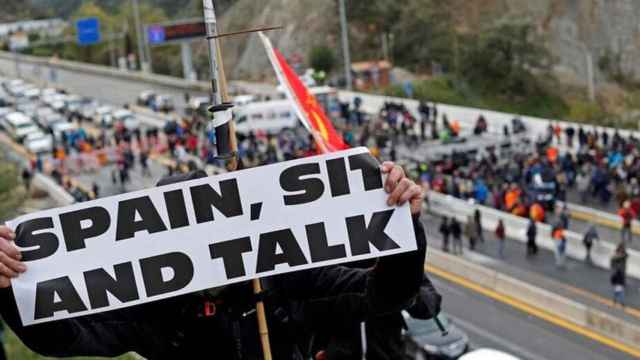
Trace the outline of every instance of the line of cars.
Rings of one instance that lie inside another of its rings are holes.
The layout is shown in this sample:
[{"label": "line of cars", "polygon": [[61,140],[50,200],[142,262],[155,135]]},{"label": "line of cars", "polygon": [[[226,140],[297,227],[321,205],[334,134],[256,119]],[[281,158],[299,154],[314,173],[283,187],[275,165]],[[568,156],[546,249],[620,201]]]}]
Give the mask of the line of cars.
[{"label": "line of cars", "polygon": [[29,151],[34,154],[48,153],[53,151],[55,144],[59,144],[65,137],[79,133],[84,133],[83,129],[77,127],[72,120],[88,121],[106,128],[110,128],[118,124],[130,131],[136,130],[139,126],[139,121],[132,112],[126,109],[116,109],[107,105],[103,105],[91,98],[67,93],[63,90],[51,88],[41,89],[34,85],[19,79],[0,79],[0,127],[15,141],[22,144]]}]

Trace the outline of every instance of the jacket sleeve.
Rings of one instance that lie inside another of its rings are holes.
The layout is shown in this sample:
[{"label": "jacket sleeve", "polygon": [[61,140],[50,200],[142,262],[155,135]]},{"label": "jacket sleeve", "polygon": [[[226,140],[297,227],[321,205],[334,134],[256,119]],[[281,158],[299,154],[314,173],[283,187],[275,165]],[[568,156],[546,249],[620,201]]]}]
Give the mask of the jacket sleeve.
[{"label": "jacket sleeve", "polygon": [[33,351],[46,356],[60,357],[81,356],[97,356],[112,357],[120,355],[126,352],[135,350],[131,345],[143,335],[132,329],[137,324],[131,322],[126,309],[93,315],[55,321],[27,326],[22,325],[11,288],[0,289],[0,313],[2,318],[24,344]]},{"label": "jacket sleeve", "polygon": [[273,279],[272,284],[279,294],[298,303],[303,314],[305,323],[321,326],[330,322],[334,326],[341,324],[347,326],[364,321],[372,317],[401,310],[412,305],[423,279],[426,242],[424,229],[418,218],[414,216],[413,225],[417,242],[417,250],[410,252],[380,258],[374,267],[367,269],[359,269],[346,266],[333,266],[282,275]]}]

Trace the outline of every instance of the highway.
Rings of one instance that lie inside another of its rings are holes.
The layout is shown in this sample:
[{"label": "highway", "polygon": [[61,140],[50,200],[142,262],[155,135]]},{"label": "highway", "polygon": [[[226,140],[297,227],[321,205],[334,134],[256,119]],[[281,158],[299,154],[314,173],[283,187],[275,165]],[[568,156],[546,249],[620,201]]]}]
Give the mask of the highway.
[{"label": "highway", "polygon": [[[628,355],[570,330],[570,326],[565,327],[550,322],[500,299],[500,295],[491,296],[445,274],[432,274],[436,286],[444,297],[444,310],[454,318],[457,325],[469,334],[474,347],[492,347],[518,355],[524,359],[538,360],[547,359],[629,359]],[[544,250],[534,259],[526,259],[524,245],[515,241],[508,241],[505,260],[497,257],[497,242],[492,235],[485,233],[486,242],[474,252],[465,251],[465,258],[502,272],[508,275],[576,300],[634,323],[640,324],[640,281],[629,279],[627,297],[628,309],[613,308],[610,299],[609,272],[587,265],[583,262],[568,260],[566,270],[556,270],[552,252]],[[149,90],[172,95],[178,108],[184,106],[183,91],[121,79],[75,72],[58,69],[56,76],[57,84],[63,85],[71,92],[94,97],[103,102],[120,105],[134,102],[140,91]],[[111,172],[116,166],[103,167],[96,173],[82,173],[75,177],[88,188],[96,180],[100,188],[100,196],[106,196],[153,186],[167,172],[166,167],[155,161],[150,161],[151,177],[143,177],[138,163],[131,173],[132,182],[124,187],[111,182]],[[425,219],[431,247],[441,247],[441,241],[438,234],[439,218],[425,215]],[[45,81],[49,76],[49,69],[35,67],[30,64],[21,64],[20,72],[34,75]],[[617,230],[600,226],[601,238],[612,241],[620,237]],[[15,73],[15,64],[0,57],[0,71],[10,75]],[[143,123],[158,124],[162,121],[156,117],[137,114]],[[586,223],[572,219],[570,229],[581,232],[586,228]],[[640,239],[633,246],[640,246]]]},{"label": "highway", "polygon": [[448,281],[436,275],[431,275],[434,285],[443,296],[443,309],[447,314],[452,314],[454,324],[469,334],[471,343],[474,348],[489,347],[508,352],[527,360],[556,360],[560,359],[603,360],[632,359],[629,355],[611,348],[535,317],[528,313],[514,308],[499,300],[489,298],[454,282]]},{"label": "highway", "polygon": [[[28,62],[18,63],[19,73],[23,78],[28,79],[41,86],[62,87],[75,94],[93,97],[100,101],[121,106],[128,103],[135,103],[136,98],[142,91],[151,90],[161,94],[171,95],[177,109],[184,109],[186,105],[184,99],[185,91],[170,87],[147,82],[131,80],[81,72],[77,72],[59,68],[55,70],[55,82],[51,76],[52,68],[48,66],[36,65]],[[267,84],[240,82],[231,82],[230,87],[237,92],[246,91],[252,93],[273,95],[276,91],[274,86]],[[0,57],[0,73],[17,77],[16,62]],[[208,96],[206,92],[194,91],[188,91],[191,96]]]},{"label": "highway", "polygon": [[[526,245],[520,242],[507,239],[505,247],[505,257],[501,260],[498,254],[498,241],[492,233],[484,232],[485,242],[476,246],[476,251],[469,251],[467,238],[463,237],[464,249],[464,257],[468,260],[496,270],[527,282],[563,295],[640,325],[640,280],[627,277],[627,288],[626,299],[628,307],[623,311],[611,303],[611,286],[609,282],[610,273],[604,270],[580,261],[566,259],[566,269],[557,269],[553,252],[540,248],[538,255],[532,258],[526,258]],[[440,218],[432,215],[425,215],[422,219],[427,231],[429,246],[433,248],[442,249],[442,238],[438,231]]]}]

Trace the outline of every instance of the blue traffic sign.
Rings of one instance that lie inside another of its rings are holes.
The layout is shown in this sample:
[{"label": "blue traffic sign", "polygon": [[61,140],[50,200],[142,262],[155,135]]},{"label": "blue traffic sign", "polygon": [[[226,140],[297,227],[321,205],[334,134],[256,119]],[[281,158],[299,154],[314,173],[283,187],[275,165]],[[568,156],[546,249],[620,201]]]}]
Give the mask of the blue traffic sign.
[{"label": "blue traffic sign", "polygon": [[163,26],[153,25],[155,26],[149,26],[147,29],[147,35],[149,44],[154,45],[156,45],[161,44],[165,42],[165,30]]},{"label": "blue traffic sign", "polygon": [[94,17],[90,18],[87,18],[76,20],[77,41],[79,45],[91,45],[99,43],[101,39],[100,28],[100,23],[98,18]]}]

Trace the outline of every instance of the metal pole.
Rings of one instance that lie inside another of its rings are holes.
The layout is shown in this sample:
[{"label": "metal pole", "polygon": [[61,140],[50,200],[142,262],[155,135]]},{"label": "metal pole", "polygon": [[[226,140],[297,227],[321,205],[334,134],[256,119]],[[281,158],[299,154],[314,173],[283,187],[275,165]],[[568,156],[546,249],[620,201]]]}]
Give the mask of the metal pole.
[{"label": "metal pole", "polygon": [[344,60],[345,74],[346,86],[347,90],[351,91],[352,89],[351,61],[350,54],[348,34],[348,29],[346,13],[345,4],[344,0],[339,0],[339,4],[340,20],[342,36],[342,45]]},{"label": "metal pole", "polygon": [[[237,142],[235,136],[235,125],[233,120],[230,116],[230,105],[226,85],[226,79],[222,62],[219,42],[217,38],[218,33],[216,16],[212,0],[203,0],[203,6],[209,52],[211,83],[212,94],[211,95],[212,105],[210,109],[213,113],[216,136],[218,155],[227,161],[227,169],[231,171],[237,170],[238,163],[237,158]],[[264,304],[261,300],[256,302],[256,311],[259,331],[264,359],[268,360],[272,358]],[[255,278],[252,282],[254,294],[262,294],[262,286],[260,280]]]},{"label": "metal pole", "polygon": [[591,54],[584,45],[583,51],[584,49],[586,60],[587,65],[588,87],[588,94],[590,102],[595,102],[595,84],[593,64],[593,58]]},{"label": "metal pole", "polygon": [[146,60],[144,54],[144,46],[143,41],[144,43],[143,37],[140,18],[140,14],[138,0],[132,0],[133,11],[134,15],[134,22],[135,22],[138,50],[138,54],[141,71],[147,71],[147,68],[145,64]]},{"label": "metal pole", "polygon": [[183,68],[183,75],[184,79],[189,80],[194,80],[192,77],[193,69],[192,52],[190,42],[184,41],[180,43],[181,49],[181,57]]},{"label": "metal pole", "polygon": [[145,51],[145,55],[147,67],[147,70],[149,73],[153,73],[153,63],[151,51],[151,47],[149,43],[148,34],[147,28],[145,26],[143,31],[144,37]]}]

